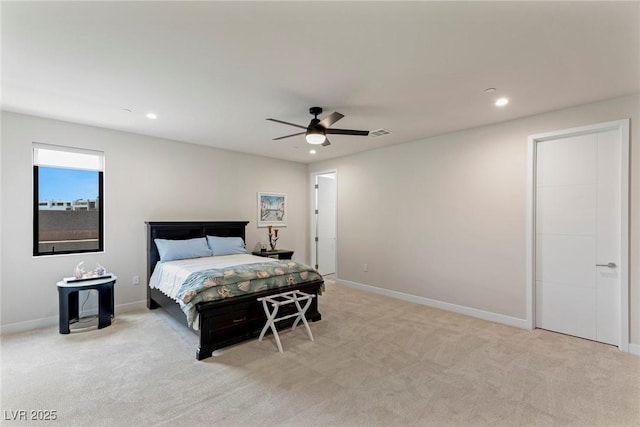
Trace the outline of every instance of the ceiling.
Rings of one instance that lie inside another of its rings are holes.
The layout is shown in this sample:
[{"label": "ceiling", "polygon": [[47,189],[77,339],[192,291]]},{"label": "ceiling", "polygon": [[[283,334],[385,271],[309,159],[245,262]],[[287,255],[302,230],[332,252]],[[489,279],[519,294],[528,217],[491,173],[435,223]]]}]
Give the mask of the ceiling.
[{"label": "ceiling", "polygon": [[[640,2],[158,2],[2,2],[2,109],[294,161],[308,163],[467,128],[489,124],[640,91]],[[308,112],[310,106],[324,107],[324,116],[336,110],[346,116],[333,127],[370,130],[387,129],[391,135],[372,137],[331,135],[331,145],[311,156],[303,135],[275,142],[273,138],[293,133],[298,129],[264,120],[274,118],[307,126],[312,117]],[[499,109],[492,104],[499,95],[509,97],[511,103]],[[146,119],[147,112],[157,113],[157,120]]]}]

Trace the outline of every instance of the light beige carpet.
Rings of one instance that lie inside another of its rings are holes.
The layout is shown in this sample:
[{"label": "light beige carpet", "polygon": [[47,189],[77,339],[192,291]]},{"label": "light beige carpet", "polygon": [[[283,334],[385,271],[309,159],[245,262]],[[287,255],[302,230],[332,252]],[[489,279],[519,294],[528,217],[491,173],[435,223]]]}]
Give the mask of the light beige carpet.
[{"label": "light beige carpet", "polygon": [[515,426],[519,425],[640,426],[640,358],[605,345],[539,330],[525,331],[340,286],[330,283],[318,303],[324,320],[310,324],[316,341],[309,342],[303,328],[281,334],[285,353],[278,353],[272,337],[260,343],[254,340],[219,351],[214,357],[200,362],[195,360],[196,337],[160,310],[121,314],[111,327],[63,336],[50,328],[2,337],[1,346],[2,425],[41,425],[45,423],[5,420],[12,410],[56,410],[58,425],[144,426],[148,425],[283,426]]}]

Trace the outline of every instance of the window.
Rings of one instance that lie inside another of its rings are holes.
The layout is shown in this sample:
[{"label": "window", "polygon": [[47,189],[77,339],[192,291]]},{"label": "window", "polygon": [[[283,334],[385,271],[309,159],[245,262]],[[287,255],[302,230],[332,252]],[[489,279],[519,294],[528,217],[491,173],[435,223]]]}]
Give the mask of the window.
[{"label": "window", "polygon": [[33,150],[34,213],[33,256],[71,253],[94,252],[104,250],[103,177],[104,153],[97,151],[34,143]]}]

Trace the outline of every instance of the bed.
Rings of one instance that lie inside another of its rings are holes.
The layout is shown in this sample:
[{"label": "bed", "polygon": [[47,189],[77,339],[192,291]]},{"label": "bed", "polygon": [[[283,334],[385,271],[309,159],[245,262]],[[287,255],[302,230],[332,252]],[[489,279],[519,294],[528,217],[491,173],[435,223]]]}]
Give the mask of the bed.
[{"label": "bed", "polygon": [[[197,361],[207,358],[217,349],[257,337],[267,320],[262,306],[256,299],[290,290],[298,290],[315,296],[306,314],[307,320],[315,322],[322,318],[318,308],[318,297],[324,285],[322,278],[317,274],[309,276],[309,280],[274,289],[261,288],[256,291],[252,290],[245,294],[230,296],[211,301],[200,301],[195,304],[195,323],[190,328],[189,324],[192,319],[183,310],[178,302],[168,296],[162,291],[151,286],[153,272],[161,258],[155,239],[172,240],[184,240],[209,236],[226,237],[240,237],[245,241],[245,228],[249,221],[212,221],[208,222],[146,222],[147,232],[147,307],[151,310],[161,307],[199,336],[199,344],[196,354]],[[280,328],[291,325],[295,319],[279,323]],[[276,261],[264,258],[265,262]]]}]

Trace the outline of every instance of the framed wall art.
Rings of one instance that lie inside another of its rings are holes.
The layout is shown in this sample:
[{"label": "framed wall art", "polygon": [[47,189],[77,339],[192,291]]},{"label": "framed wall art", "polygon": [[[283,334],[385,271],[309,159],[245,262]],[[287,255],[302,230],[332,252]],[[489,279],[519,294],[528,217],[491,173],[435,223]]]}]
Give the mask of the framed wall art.
[{"label": "framed wall art", "polygon": [[287,223],[287,195],[284,193],[258,192],[257,195],[257,205],[258,227],[276,226],[281,227],[286,227]]}]

